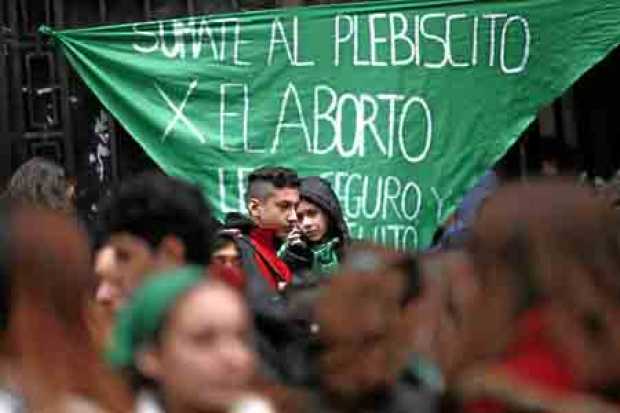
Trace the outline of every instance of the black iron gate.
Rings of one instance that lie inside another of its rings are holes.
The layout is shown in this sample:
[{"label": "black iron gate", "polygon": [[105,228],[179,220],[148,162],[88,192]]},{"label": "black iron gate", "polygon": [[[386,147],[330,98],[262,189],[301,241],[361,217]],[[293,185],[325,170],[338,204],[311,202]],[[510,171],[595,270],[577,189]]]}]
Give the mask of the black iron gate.
[{"label": "black iron gate", "polygon": [[[117,180],[123,175],[154,166],[146,156],[102,108],[97,100],[69,68],[63,56],[49,43],[49,39],[38,34],[36,29],[43,24],[59,28],[138,21],[196,14],[218,13],[239,9],[239,0],[0,0],[0,187],[22,162],[33,156],[43,156],[57,161],[78,181],[79,199],[83,208],[89,208],[108,184]],[[257,7],[259,0],[247,0],[248,4],[255,1]]]}]

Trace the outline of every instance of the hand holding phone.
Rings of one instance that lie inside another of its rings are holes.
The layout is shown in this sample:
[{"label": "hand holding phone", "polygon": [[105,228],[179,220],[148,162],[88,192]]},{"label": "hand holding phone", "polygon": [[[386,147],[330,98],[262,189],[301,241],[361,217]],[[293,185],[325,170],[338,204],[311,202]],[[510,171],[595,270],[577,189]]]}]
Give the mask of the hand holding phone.
[{"label": "hand holding phone", "polygon": [[305,248],[307,245],[305,240],[304,239],[303,233],[300,227],[296,225],[293,228],[289,233],[287,237],[287,242],[290,246],[295,247],[300,247]]}]

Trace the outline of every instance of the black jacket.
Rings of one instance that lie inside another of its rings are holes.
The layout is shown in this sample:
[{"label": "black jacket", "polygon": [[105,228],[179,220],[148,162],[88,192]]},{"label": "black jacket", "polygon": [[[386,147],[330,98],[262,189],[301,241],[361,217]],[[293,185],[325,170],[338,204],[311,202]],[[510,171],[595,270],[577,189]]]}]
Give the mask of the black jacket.
[{"label": "black jacket", "polygon": [[246,301],[253,316],[255,331],[255,346],[260,359],[260,366],[263,376],[284,383],[296,384],[304,380],[306,367],[305,343],[309,335],[309,331],[306,325],[300,322],[294,310],[290,306],[288,295],[285,291],[275,291],[268,284],[258,268],[254,251],[249,238],[249,233],[254,227],[253,222],[241,214],[233,213],[226,216],[225,228],[233,237],[240,252],[241,262],[246,281]]}]

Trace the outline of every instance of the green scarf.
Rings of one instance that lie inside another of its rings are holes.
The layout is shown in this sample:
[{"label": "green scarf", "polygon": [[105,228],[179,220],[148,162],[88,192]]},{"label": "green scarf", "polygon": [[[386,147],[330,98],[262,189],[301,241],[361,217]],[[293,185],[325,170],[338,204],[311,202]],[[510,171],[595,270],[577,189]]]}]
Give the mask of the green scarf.
[{"label": "green scarf", "polygon": [[135,367],[135,357],[138,351],[145,346],[154,342],[157,334],[170,310],[182,295],[204,280],[203,269],[197,266],[185,266],[150,277],[134,294],[131,300],[118,314],[110,345],[106,354],[108,362],[113,366],[120,369]]},{"label": "green scarf", "polygon": [[339,260],[336,248],[339,242],[339,238],[333,238],[333,239],[324,243],[312,246],[311,249],[313,253],[313,258],[312,271],[323,276],[330,276],[335,272],[339,264]]}]

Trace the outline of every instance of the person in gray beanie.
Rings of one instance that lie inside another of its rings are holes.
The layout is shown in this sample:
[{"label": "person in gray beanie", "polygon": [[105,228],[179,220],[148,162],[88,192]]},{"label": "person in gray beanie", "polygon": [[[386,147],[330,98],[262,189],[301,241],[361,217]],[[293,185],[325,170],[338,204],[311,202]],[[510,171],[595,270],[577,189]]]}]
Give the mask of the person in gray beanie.
[{"label": "person in gray beanie", "polygon": [[300,202],[296,209],[298,220],[298,227],[290,233],[286,243],[280,249],[279,254],[295,274],[310,272],[322,277],[327,276],[334,272],[343,257],[344,252],[350,241],[349,233],[339,201],[329,182],[317,176],[311,176],[300,179]]}]

